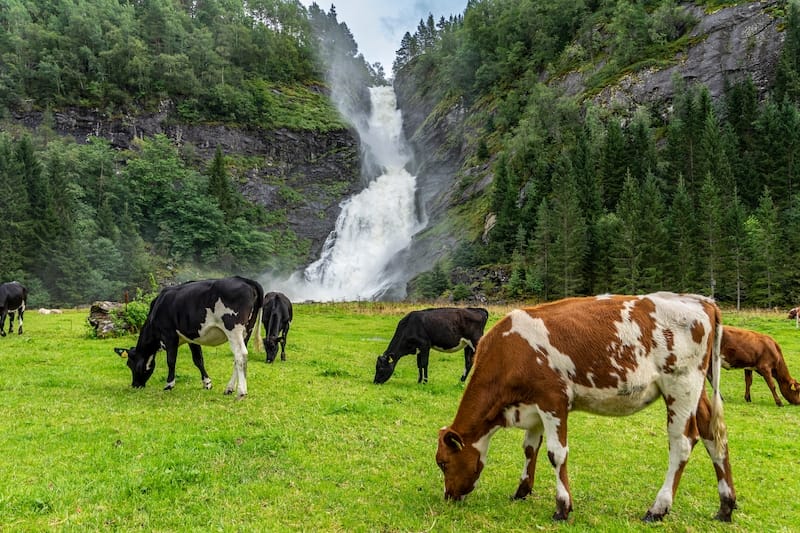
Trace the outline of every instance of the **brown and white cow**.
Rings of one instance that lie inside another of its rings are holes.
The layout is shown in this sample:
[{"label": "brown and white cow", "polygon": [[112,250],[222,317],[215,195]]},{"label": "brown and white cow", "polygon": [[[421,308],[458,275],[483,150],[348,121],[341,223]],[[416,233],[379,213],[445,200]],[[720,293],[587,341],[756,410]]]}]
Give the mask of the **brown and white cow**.
[{"label": "brown and white cow", "polygon": [[725,326],[721,345],[722,367],[726,369],[744,369],[745,379],[745,401],[751,402],[750,390],[752,383],[754,370],[763,377],[771,392],[777,406],[782,406],[782,402],[777,393],[773,379],[777,381],[781,392],[786,400],[795,405],[800,405],[800,383],[791,376],[779,345],[770,336],[750,330],[729,326]]},{"label": "brown and white cow", "polygon": [[[715,467],[720,504],[716,518],[729,522],[736,507],[721,400],[719,393],[720,344],[722,335],[721,313],[713,301],[700,296],[659,293],[642,296],[604,296],[568,299],[510,312],[482,337],[477,350],[473,376],[467,386],[452,424],[440,430],[436,460],[444,475],[446,499],[460,500],[473,490],[485,465],[490,438],[501,427],[516,427],[526,430],[523,446],[526,462],[515,498],[524,498],[532,492],[537,455],[544,439],[556,476],[556,520],[566,520],[573,507],[567,473],[567,421],[570,410],[581,410],[604,415],[630,415],[662,397],[667,407],[669,454],[667,475],[644,520],[659,520],[670,511],[680,478],[694,445],[701,437]],[[703,384],[710,360],[714,367],[713,400],[709,400]]]}]

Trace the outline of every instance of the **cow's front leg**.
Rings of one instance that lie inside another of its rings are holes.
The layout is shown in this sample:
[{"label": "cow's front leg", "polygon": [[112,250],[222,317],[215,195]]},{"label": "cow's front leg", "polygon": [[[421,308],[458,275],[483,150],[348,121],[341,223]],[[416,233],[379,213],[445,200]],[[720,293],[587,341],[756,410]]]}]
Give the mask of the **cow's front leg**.
[{"label": "cow's front leg", "polygon": [[559,413],[555,413],[540,411],[542,421],[547,442],[548,458],[555,471],[556,481],[556,510],[553,516],[553,520],[563,521],[568,519],[569,514],[573,509],[572,500],[567,472],[568,447],[567,442],[567,409],[565,408]]},{"label": "cow's front leg", "polygon": [[418,383],[426,384],[428,380],[428,371],[429,355],[430,351],[429,348],[423,348],[418,351],[417,356],[417,363],[419,376],[418,379]]},{"label": "cow's front leg", "polygon": [[194,364],[200,371],[204,388],[208,390],[212,388],[212,382],[204,367],[204,360],[202,352],[202,346],[193,343],[189,345]]},{"label": "cow's front leg", "polygon": [[241,335],[231,337],[229,342],[234,356],[233,373],[224,392],[226,394],[231,394],[238,385],[238,394],[237,398],[240,399],[247,395],[247,386],[246,379],[248,351]]},{"label": "cow's front leg", "polygon": [[766,383],[772,394],[774,400],[777,406],[782,407],[782,402],[777,392],[774,380],[772,379],[771,370],[769,367],[764,369],[759,369],[758,372],[764,379]]},{"label": "cow's front leg", "polygon": [[474,358],[474,351],[475,350],[468,346],[464,348],[465,364],[465,369],[463,374],[460,381],[464,382],[467,378],[473,364]]},{"label": "cow's front leg", "polygon": [[526,459],[519,485],[513,497],[515,499],[524,499],[531,493],[534,484],[536,464],[538,454],[543,438],[543,427],[540,422],[539,424],[527,430],[523,443],[523,448]]},{"label": "cow's front leg", "polygon": [[751,398],[750,391],[752,385],[753,377],[753,371],[749,369],[744,369],[745,389],[745,394],[744,398],[746,402],[751,402]]},{"label": "cow's front leg", "polygon": [[167,362],[168,370],[167,382],[164,390],[172,390],[175,385],[175,369],[177,357],[178,347],[176,343],[174,346],[166,346],[166,358]]}]

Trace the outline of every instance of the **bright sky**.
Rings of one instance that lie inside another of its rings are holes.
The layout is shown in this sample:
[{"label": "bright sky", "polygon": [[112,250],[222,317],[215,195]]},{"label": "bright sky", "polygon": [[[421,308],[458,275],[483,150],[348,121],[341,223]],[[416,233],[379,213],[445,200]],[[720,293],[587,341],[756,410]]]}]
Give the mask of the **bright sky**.
[{"label": "bright sky", "polygon": [[[350,30],[358,46],[359,52],[363,54],[368,63],[381,62],[387,75],[391,75],[392,65],[403,36],[407,31],[414,35],[420,19],[427,20],[428,14],[432,13],[436,22],[443,16],[448,19],[450,15],[463,14],[468,0],[317,0],[316,2],[325,12],[329,12],[331,5],[335,6],[338,21],[345,23]],[[315,0],[300,0],[303,5],[310,6]]]}]

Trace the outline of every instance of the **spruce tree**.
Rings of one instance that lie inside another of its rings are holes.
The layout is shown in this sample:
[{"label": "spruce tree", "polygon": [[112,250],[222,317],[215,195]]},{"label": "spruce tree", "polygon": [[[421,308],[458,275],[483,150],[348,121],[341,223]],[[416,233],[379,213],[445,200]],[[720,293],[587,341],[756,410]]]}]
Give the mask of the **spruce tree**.
[{"label": "spruce tree", "polygon": [[699,205],[703,206],[698,220],[701,230],[699,251],[703,284],[706,289],[702,291],[712,297],[716,296],[716,287],[723,255],[722,222],[722,209],[720,197],[720,191],[714,178],[711,173],[707,173],[702,185],[699,200]]},{"label": "spruce tree", "polygon": [[215,199],[221,211],[224,213],[226,222],[232,221],[236,216],[236,201],[231,183],[226,168],[223,154],[220,146],[217,146],[214,157],[210,164],[208,172],[208,194]]},{"label": "spruce tree", "polygon": [[587,225],[581,210],[576,178],[569,160],[563,155],[553,177],[552,210],[551,216],[553,235],[552,256],[551,260],[554,296],[564,297],[577,295],[585,288],[583,275],[584,263],[587,252]]},{"label": "spruce tree", "polygon": [[751,273],[751,294],[755,303],[772,308],[782,296],[779,283],[782,264],[781,244],[783,240],[778,219],[778,214],[769,189],[765,187],[761,196],[758,207],[748,220],[746,225],[748,234],[750,253],[753,258]]},{"label": "spruce tree", "polygon": [[618,230],[611,244],[611,256],[613,264],[612,285],[614,291],[630,294],[635,294],[640,290],[642,273],[642,252],[640,244],[641,240],[640,234],[641,228],[639,219],[641,212],[640,187],[637,181],[628,173],[627,173],[618,205],[616,210],[616,214],[620,222]]},{"label": "spruce tree", "polygon": [[554,291],[552,279],[553,277],[551,263],[551,259],[553,251],[554,230],[548,200],[544,197],[537,210],[537,226],[529,249],[533,258],[533,271],[535,279],[531,282],[539,288],[539,295],[544,301],[549,300]]},{"label": "spruce tree", "polygon": [[679,176],[676,190],[672,200],[667,222],[668,239],[669,247],[667,259],[668,269],[667,278],[669,287],[678,292],[694,292],[698,290],[696,260],[698,254],[697,245],[698,238],[697,233],[698,227],[695,221],[695,210],[682,176]]},{"label": "spruce tree", "polygon": [[32,218],[30,214],[27,190],[25,184],[20,178],[19,166],[15,156],[13,144],[10,138],[4,133],[0,133],[0,212],[3,218],[2,227],[2,238],[0,238],[0,283],[21,277],[22,270],[26,267],[26,243],[30,241],[31,235]]},{"label": "spruce tree", "polygon": [[666,280],[665,265],[669,256],[667,248],[667,231],[665,223],[666,211],[664,198],[654,173],[648,170],[641,190],[639,204],[640,213],[638,221],[639,229],[638,239],[641,252],[641,279],[640,292],[651,292],[659,290],[666,286]]},{"label": "spruce tree", "polygon": [[601,172],[603,181],[602,186],[604,205],[606,209],[613,210],[619,201],[628,166],[627,157],[627,148],[623,132],[618,120],[612,118],[607,126],[605,142],[602,153]]}]

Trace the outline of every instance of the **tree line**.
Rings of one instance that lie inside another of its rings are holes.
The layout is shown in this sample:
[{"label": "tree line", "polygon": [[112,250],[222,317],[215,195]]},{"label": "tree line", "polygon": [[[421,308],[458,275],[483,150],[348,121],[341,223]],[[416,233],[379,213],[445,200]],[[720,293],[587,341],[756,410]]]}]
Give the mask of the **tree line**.
[{"label": "tree line", "polygon": [[[510,275],[499,296],[544,299],[609,292],[638,293],[660,290],[699,292],[736,305],[759,306],[794,305],[800,296],[800,281],[795,268],[800,255],[800,105],[800,9],[797,2],[781,2],[785,40],[773,85],[762,96],[750,78],[730,80],[722,97],[713,101],[706,87],[676,80],[671,112],[646,107],[626,116],[559,93],[540,79],[604,54],[605,67],[588,80],[613,76],[612,64],[623,71],[656,59],[679,44],[695,22],[675,2],[499,2],[470,0],[465,14],[434,25],[421,21],[416,34],[403,42],[415,44],[400,51],[396,71],[419,82],[418,92],[436,92],[444,103],[460,97],[477,117],[471,124],[481,133],[473,143],[473,164],[492,159],[494,182],[486,209],[491,230],[462,245],[444,264],[444,270],[504,264]],[[441,280],[441,264],[417,282],[424,297],[455,289]],[[437,85],[424,84],[432,76]]]},{"label": "tree line", "polygon": [[[284,210],[267,210],[246,200],[235,186],[233,177],[241,175],[242,157],[217,150],[214,159],[204,161],[189,144],[177,146],[164,136],[137,140],[128,150],[115,149],[104,139],[92,137],[84,145],[55,134],[54,112],[66,107],[90,108],[99,115],[112,118],[167,108],[172,121],[323,131],[348,127],[324,92],[327,62],[346,62],[353,82],[366,87],[384,76],[379,65],[367,65],[345,23],[338,21],[334,7],[327,13],[314,3],[308,10],[294,0],[221,0],[134,2],[116,0],[57,2],[7,0],[0,10],[0,185],[0,204],[5,230],[0,243],[0,281],[18,280],[30,287],[31,305],[76,305],[99,299],[120,299],[126,289],[133,298],[137,289],[151,290],[153,275],[160,281],[187,270],[209,275],[233,272],[254,275],[267,269],[293,270],[305,260],[310,244],[290,230]],[[11,117],[33,111],[43,117],[36,130],[27,130]]]}]

